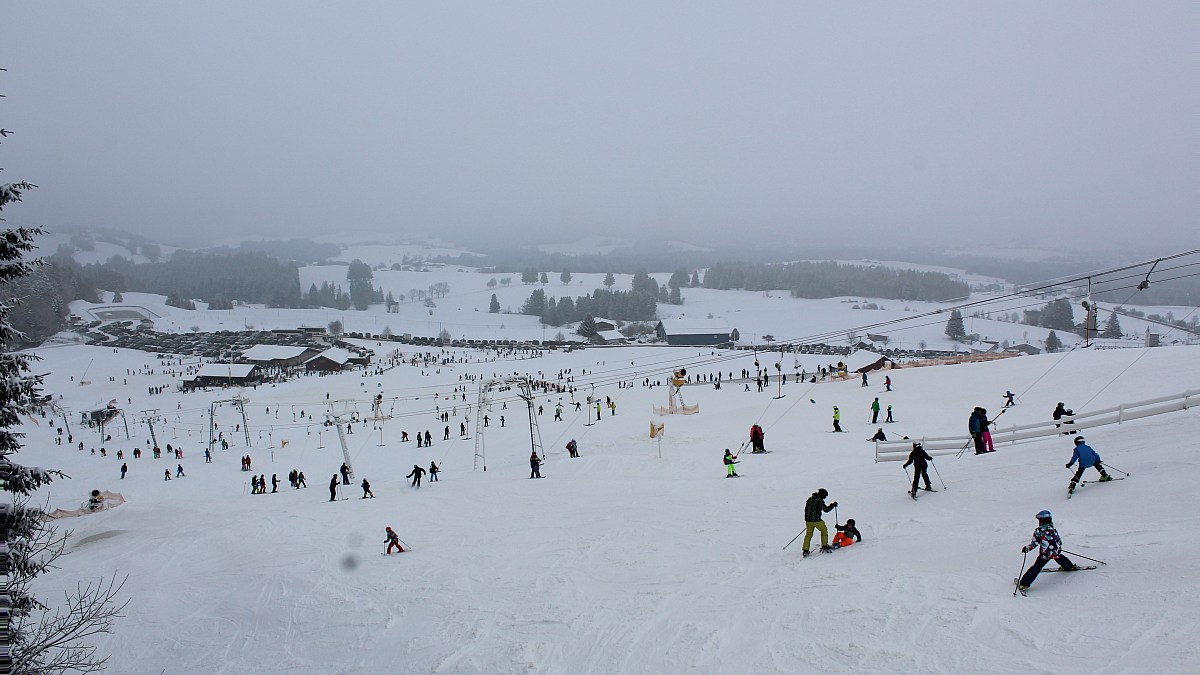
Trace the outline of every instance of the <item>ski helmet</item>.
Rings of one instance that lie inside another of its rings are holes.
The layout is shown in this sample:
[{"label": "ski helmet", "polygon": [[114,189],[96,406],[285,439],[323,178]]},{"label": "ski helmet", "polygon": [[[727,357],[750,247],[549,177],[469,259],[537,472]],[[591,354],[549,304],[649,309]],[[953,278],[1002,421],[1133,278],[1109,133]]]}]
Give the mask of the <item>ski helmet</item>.
[{"label": "ski helmet", "polygon": [[1080,445],[1084,443],[1085,441],[1084,437],[1080,436],[1079,436],[1074,439],[1074,444],[1076,445]]},{"label": "ski helmet", "polygon": [[1038,520],[1052,520],[1052,515],[1050,511],[1046,510],[1041,510],[1036,516]]}]

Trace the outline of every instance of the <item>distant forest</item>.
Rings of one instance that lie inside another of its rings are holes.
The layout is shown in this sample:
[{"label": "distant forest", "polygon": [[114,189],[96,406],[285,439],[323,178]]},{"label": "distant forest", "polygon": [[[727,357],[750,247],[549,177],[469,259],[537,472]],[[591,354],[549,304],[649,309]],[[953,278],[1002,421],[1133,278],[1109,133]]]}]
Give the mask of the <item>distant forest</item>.
[{"label": "distant forest", "polygon": [[743,263],[725,262],[709,267],[703,278],[703,287],[722,290],[738,289],[758,291],[775,290],[789,290],[793,297],[814,299],[845,296],[860,296],[889,299],[935,301],[949,301],[970,295],[970,286],[964,282],[954,280],[944,273],[892,269],[880,266],[869,267],[839,264],[834,262],[795,262],[782,264]]}]

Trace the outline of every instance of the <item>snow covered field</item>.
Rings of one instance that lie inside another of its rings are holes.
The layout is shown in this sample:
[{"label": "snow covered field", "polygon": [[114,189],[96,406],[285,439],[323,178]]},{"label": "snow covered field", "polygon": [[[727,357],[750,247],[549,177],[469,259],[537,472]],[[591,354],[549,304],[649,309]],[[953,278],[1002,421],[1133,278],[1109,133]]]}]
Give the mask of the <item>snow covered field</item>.
[{"label": "snow covered field", "polygon": [[[1055,354],[981,364],[893,370],[894,392],[884,392],[881,379],[783,387],[783,399],[734,385],[685,387],[686,402],[701,404],[700,415],[652,418],[650,406],[666,404],[667,389],[640,385],[682,365],[697,374],[753,368],[753,355],[666,348],[595,349],[528,360],[396,368],[381,375],[344,374],[246,390],[251,447],[233,428],[241,417],[227,404],[216,417],[232,446],[206,465],[202,459],[209,403],[235,392],[147,395],[147,387],[176,382],[150,354],[83,346],[38,349],[47,386],[68,412],[75,440],[99,449],[99,435],[78,425],[79,412],[116,399],[130,424],[110,423],[107,459],[55,443],[47,419],[30,425],[22,462],[63,469],[73,477],[45,491],[52,507],[76,508],[92,488],[120,491],[129,502],[115,510],[61,522],[75,530],[62,571],[38,580],[45,598],[85,577],[128,573],[129,612],[105,643],[114,673],[685,673],[910,672],[1194,673],[1200,618],[1200,500],[1196,495],[1195,410],[1163,415],[1085,434],[1104,460],[1133,475],[1128,481],[1086,486],[1066,501],[1068,439],[1001,447],[996,454],[936,462],[948,489],[912,500],[899,464],[875,464],[867,419],[872,398],[893,406],[897,423],[883,426],[890,437],[962,433],[974,404],[998,413],[1005,388],[1022,395],[1004,424],[1044,420],[1059,400],[1078,412],[1197,387],[1200,377],[1198,347]],[[539,397],[546,480],[528,481],[529,429],[519,402],[496,400],[487,432],[488,471],[472,471],[475,442],[457,439],[464,402],[448,400],[461,375],[524,372],[553,379],[569,368],[580,393],[614,398],[618,412],[591,426],[569,405],[563,422],[552,422],[557,395]],[[1052,509],[1067,549],[1109,563],[1095,571],[1040,576],[1026,599],[1010,594],[1037,510]],[[839,505],[838,519],[856,518],[865,542],[834,554],[800,558],[800,543],[781,549],[803,526],[803,500],[822,486]],[[327,484],[343,459],[334,434],[320,426],[327,395],[336,412],[368,413],[377,393],[391,417],[380,431],[359,423],[347,438],[357,475],[342,501],[329,503]],[[163,481],[176,459],[128,458],[133,447],[148,448],[147,416],[155,416],[158,443],[183,447],[186,477]],[[754,422],[765,427],[768,455],[741,454],[738,480],[724,480],[721,453],[741,446]],[[280,494],[251,495],[237,458],[252,456],[256,473],[281,476]],[[442,481],[415,490],[403,476],[433,460],[443,467]],[[380,556],[387,524],[414,548],[409,554]],[[432,430],[432,448],[398,442],[402,431]],[[293,491],[285,480],[292,467],[305,471],[310,488]],[[840,405],[847,434],[829,434],[832,405]],[[667,425],[661,448],[646,433],[653,418]],[[454,410],[448,442],[433,409]],[[120,481],[115,450],[124,449],[131,473]],[[361,501],[357,482],[366,477],[378,498]],[[573,437],[583,456],[570,460],[562,446]]]}]

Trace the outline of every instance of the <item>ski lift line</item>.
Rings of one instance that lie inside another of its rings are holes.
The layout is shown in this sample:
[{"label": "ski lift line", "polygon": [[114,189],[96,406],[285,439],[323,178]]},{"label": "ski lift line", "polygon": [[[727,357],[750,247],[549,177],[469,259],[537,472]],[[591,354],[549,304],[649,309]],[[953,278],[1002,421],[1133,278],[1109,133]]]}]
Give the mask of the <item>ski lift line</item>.
[{"label": "ski lift line", "polygon": [[[1079,408],[1082,411],[1105,390],[1114,383],[1139,361],[1151,351],[1147,349],[1141,350],[1139,355],[1128,365],[1123,369],[1107,383],[1101,388]],[[1186,315],[1180,320],[1185,320],[1197,311],[1200,306],[1195,307]]]}]

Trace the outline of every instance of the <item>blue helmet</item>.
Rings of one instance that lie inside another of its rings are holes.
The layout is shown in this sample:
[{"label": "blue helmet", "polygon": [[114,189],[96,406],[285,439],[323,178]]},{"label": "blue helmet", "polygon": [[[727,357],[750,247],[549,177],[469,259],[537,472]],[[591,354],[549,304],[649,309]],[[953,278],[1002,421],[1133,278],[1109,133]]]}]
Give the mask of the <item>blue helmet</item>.
[{"label": "blue helmet", "polygon": [[1051,520],[1052,516],[1051,512],[1047,510],[1043,510],[1036,514],[1037,520]]}]

